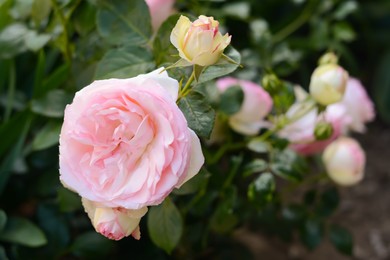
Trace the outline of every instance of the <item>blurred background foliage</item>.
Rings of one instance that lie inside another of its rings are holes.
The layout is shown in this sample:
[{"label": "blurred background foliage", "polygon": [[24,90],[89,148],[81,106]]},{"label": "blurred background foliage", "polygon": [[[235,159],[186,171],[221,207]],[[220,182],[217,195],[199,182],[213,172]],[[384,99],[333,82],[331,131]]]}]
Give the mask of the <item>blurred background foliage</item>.
[{"label": "blurred background foliage", "polygon": [[[270,168],[284,178],[298,182],[302,179],[300,175],[308,166],[298,158],[286,152],[280,153],[270,166],[262,157],[250,161],[240,153],[221,165],[212,163],[187,185],[175,192],[172,198],[175,204],[168,200],[162,205],[151,210],[149,217],[141,222],[142,239],[136,242],[129,238],[115,243],[96,233],[82,208],[79,197],[66,189],[59,183],[58,162],[58,138],[65,106],[72,101],[74,93],[96,79],[112,77],[131,77],[176,60],[169,55],[176,53],[169,42],[169,34],[178,16],[171,17],[153,37],[147,5],[143,1],[73,0],[0,0],[0,245],[0,259],[104,259],[118,257],[161,259],[169,258],[166,253],[151,243],[150,239],[169,252],[179,243],[172,255],[178,258],[186,256],[211,257],[227,259],[250,258],[249,253],[227,236],[234,228],[245,225],[252,230],[276,235],[288,242],[298,233],[303,243],[313,250],[326,235],[342,253],[351,254],[352,240],[347,230],[323,220],[337,208],[339,197],[337,189],[330,187],[322,190],[308,189],[303,196],[303,204],[284,204],[275,190],[277,180],[270,174],[252,175]],[[360,78],[374,100],[382,122],[390,124],[390,2],[386,0],[268,0],[226,1],[177,0],[176,9],[192,16],[211,15],[220,21],[223,29],[233,35],[232,44],[241,54],[242,69],[236,71],[234,76],[258,82],[266,72],[273,71],[282,78],[308,86],[311,73],[321,55],[330,49],[341,56],[341,64],[354,76]],[[163,239],[164,230],[147,227],[164,220],[164,216],[176,219],[171,226],[171,236]],[[274,139],[274,149],[283,150],[285,145],[282,140]],[[239,170],[244,177],[241,183],[232,183]],[[286,161],[293,162],[291,169],[283,169]],[[126,27],[126,23],[139,26],[133,30]],[[255,150],[263,150],[261,143]],[[248,189],[240,189],[238,185],[244,185]]]}]

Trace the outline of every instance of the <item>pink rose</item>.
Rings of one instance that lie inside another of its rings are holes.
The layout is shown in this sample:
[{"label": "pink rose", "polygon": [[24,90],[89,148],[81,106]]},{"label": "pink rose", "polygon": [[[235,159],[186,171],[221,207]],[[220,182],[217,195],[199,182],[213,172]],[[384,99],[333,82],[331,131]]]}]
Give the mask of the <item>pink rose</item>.
[{"label": "pink rose", "polygon": [[60,178],[64,186],[76,192],[82,197],[109,208],[140,209],[144,207],[161,203],[164,199],[175,187],[179,187],[198,172],[204,161],[199,140],[193,131],[187,127],[187,121],[175,102],[178,94],[178,82],[159,69],[151,73],[127,79],[112,79],[95,81],[75,94],[74,102],[66,107],[63,125],[60,136]]},{"label": "pink rose", "polygon": [[[319,118],[316,107],[312,109],[302,117],[290,124],[289,124],[278,133],[280,137],[288,139],[291,142],[290,147],[298,153],[302,155],[309,155],[320,152],[328,145],[339,136],[341,135],[343,126],[349,122],[349,118],[344,107],[340,105],[332,105],[327,107],[326,111],[324,113],[322,118]],[[314,133],[316,125],[321,119],[331,124],[333,129],[332,135],[327,140],[316,140]],[[303,102],[298,102],[291,107],[286,114],[287,118],[293,118],[298,113],[307,110],[312,104],[311,102],[301,103]]]},{"label": "pink rose", "polygon": [[340,185],[348,186],[353,185],[361,181],[364,175],[365,160],[366,160],[364,151],[356,140],[348,137],[341,137],[335,141],[328,146],[325,150],[322,157],[325,167],[330,178],[335,182]]},{"label": "pink rose", "polygon": [[173,5],[174,7],[175,0],[145,0],[146,4],[148,5],[151,17],[152,26],[154,31],[157,31],[158,29],[161,25],[170,15],[174,13]]},{"label": "pink rose", "polygon": [[268,124],[263,120],[270,112],[273,104],[272,99],[268,93],[260,86],[254,83],[249,81],[236,79],[231,77],[225,77],[217,80],[216,84],[218,89],[222,92],[229,88],[233,86],[239,86],[243,89],[244,97],[243,102],[239,111],[229,117],[229,124],[233,129],[239,133],[246,135],[253,135],[257,134],[260,129]]},{"label": "pink rose", "polygon": [[145,207],[135,210],[130,210],[123,208],[111,208],[102,206],[98,203],[93,202],[83,198],[82,203],[96,231],[100,233],[110,239],[115,240],[119,240],[130,235],[132,235],[135,239],[140,240],[140,234],[139,223],[141,219],[146,213],[148,209]]},{"label": "pink rose", "polygon": [[351,118],[350,123],[346,127],[354,131],[361,133],[365,131],[365,123],[369,122],[373,120],[375,116],[374,106],[367,93],[360,81],[354,78],[350,78],[347,83],[346,91],[344,95],[343,99],[340,103],[346,108],[348,114]]}]

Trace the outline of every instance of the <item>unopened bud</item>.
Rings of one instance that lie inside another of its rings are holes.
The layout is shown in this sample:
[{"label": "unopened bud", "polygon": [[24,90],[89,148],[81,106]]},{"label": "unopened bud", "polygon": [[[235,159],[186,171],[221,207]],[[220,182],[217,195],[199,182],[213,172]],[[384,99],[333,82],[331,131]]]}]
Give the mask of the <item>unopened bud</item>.
[{"label": "unopened bud", "polygon": [[366,160],[364,151],[356,140],[348,137],[341,137],[329,145],[325,150],[322,157],[323,162],[329,176],[333,181],[340,185],[347,186],[353,185],[361,181],[364,175],[365,160]]},{"label": "unopened bud", "polygon": [[326,64],[320,66],[316,68],[311,77],[310,86],[310,94],[319,104],[323,105],[327,105],[335,103],[342,100],[346,87],[347,82],[349,77],[348,72],[344,70],[341,66],[334,64]]},{"label": "unopened bud", "polygon": [[325,140],[331,137],[333,133],[333,128],[332,124],[327,122],[321,121],[316,124],[314,132],[314,137],[315,135],[316,140]]},{"label": "unopened bud", "polygon": [[275,74],[266,74],[262,79],[262,85],[264,89],[268,92],[272,94],[277,92],[281,89],[282,83],[279,79]]},{"label": "unopened bud", "polygon": [[337,64],[338,62],[338,57],[335,53],[331,52],[329,52],[321,56],[321,57],[318,62],[319,65],[332,64]]}]

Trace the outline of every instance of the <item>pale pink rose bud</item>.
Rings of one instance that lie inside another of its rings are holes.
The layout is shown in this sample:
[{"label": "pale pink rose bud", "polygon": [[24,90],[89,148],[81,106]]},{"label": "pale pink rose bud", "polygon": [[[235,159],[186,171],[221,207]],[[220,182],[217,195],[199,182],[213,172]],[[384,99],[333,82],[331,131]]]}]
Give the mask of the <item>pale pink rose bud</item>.
[{"label": "pale pink rose bud", "polygon": [[363,150],[357,141],[349,137],[341,137],[335,141],[328,146],[325,150],[322,157],[325,167],[330,178],[335,182],[340,185],[347,186],[353,185],[361,181],[364,175],[365,160],[366,160],[364,151]]},{"label": "pale pink rose bud", "polygon": [[161,25],[170,15],[174,13],[174,8],[173,8],[175,1],[176,0],[145,0],[149,8],[153,30],[156,31]]},{"label": "pale pink rose bud", "polygon": [[217,80],[216,84],[218,89],[222,92],[231,87],[236,86],[240,86],[244,94],[244,98],[240,110],[229,117],[229,124],[232,129],[239,133],[246,135],[254,135],[258,133],[261,128],[267,126],[267,124],[264,119],[270,112],[272,108],[273,102],[270,96],[261,86],[249,81],[236,79],[231,77],[225,77]]},{"label": "pale pink rose bud", "polygon": [[320,66],[316,68],[311,77],[310,86],[310,93],[313,98],[320,104],[325,105],[329,105],[337,102],[342,100],[345,91],[348,78],[348,73],[340,66],[336,64],[325,64]]},{"label": "pale pink rose bud", "polygon": [[219,31],[219,22],[212,17],[208,17],[201,15],[196,21],[192,22],[185,16],[181,16],[172,31],[170,38],[171,43],[178,49],[180,57],[190,63],[202,66],[207,66],[215,64],[221,56],[225,48],[229,45],[231,38],[227,33],[223,36]]},{"label": "pale pink rose bud", "polygon": [[363,133],[365,130],[365,124],[373,120],[375,117],[374,105],[360,81],[354,78],[350,78],[347,83],[346,91],[343,100],[339,103],[346,107],[347,112],[351,119],[350,123],[347,126],[348,129],[358,132]]},{"label": "pale pink rose bud", "polygon": [[60,168],[60,179],[64,186],[76,192],[82,197],[100,204],[105,207],[112,208],[139,209],[147,206],[160,204],[173,189],[178,187],[198,173],[204,161],[199,139],[193,131],[188,128],[187,121],[175,102],[178,96],[178,82],[160,69],[153,72],[128,79],[116,79],[98,80],[77,92],[72,103],[66,107],[60,137],[60,154],[59,158]]},{"label": "pale pink rose bud", "polygon": [[119,240],[130,235],[132,235],[135,239],[139,240],[140,236],[139,223],[141,219],[146,213],[149,210],[145,207],[135,210],[130,210],[123,208],[113,208],[105,207],[98,203],[82,198],[82,203],[96,231],[100,233],[106,237],[113,240]]}]

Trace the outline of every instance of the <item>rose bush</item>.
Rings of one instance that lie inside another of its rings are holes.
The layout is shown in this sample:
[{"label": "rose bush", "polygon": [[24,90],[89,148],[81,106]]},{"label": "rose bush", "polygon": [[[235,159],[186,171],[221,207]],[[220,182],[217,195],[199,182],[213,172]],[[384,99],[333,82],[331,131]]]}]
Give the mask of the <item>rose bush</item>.
[{"label": "rose bush", "polygon": [[106,207],[119,207],[127,209],[139,209],[144,207],[161,203],[164,199],[175,187],[179,187],[198,172],[204,161],[198,137],[187,126],[187,121],[175,103],[178,93],[178,82],[168,76],[166,72],[160,73],[154,72],[128,79],[112,79],[96,81],[77,92],[72,103],[66,107],[64,119],[60,137],[60,179],[65,186],[76,192],[82,197]]}]

